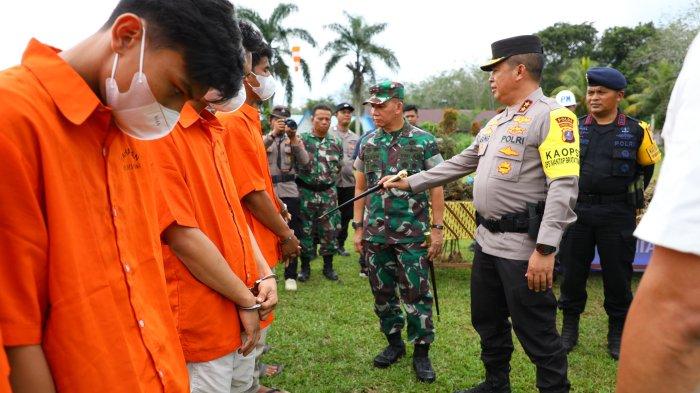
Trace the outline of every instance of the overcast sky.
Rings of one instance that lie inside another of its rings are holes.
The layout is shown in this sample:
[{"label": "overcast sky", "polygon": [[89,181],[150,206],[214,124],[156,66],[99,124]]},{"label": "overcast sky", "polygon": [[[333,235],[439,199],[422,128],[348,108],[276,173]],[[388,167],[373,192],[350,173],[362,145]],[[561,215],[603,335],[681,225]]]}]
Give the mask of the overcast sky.
[{"label": "overcast sky", "polygon": [[[425,1],[409,0],[397,1],[361,0],[343,1],[297,0],[299,11],[285,20],[284,26],[306,28],[321,46],[334,38],[334,34],[323,28],[326,24],[345,21],[343,11],[363,16],[368,23],[388,23],[386,31],[377,36],[377,43],[394,51],[401,65],[399,73],[393,73],[378,64],[374,65],[379,77],[385,77],[405,82],[417,82],[442,71],[480,63],[490,57],[490,42],[515,35],[534,33],[557,22],[579,23],[590,22],[600,31],[612,26],[633,26],[641,22],[666,20],[689,8],[692,0],[605,0],[565,1],[507,0],[479,2],[435,0]],[[19,63],[23,50],[31,37],[60,48],[68,48],[94,32],[105,22],[115,4],[116,0],[6,0],[0,7],[0,70]],[[302,42],[302,55],[310,65],[312,76],[311,91],[302,83],[300,75],[295,75],[294,105],[302,104],[306,99],[340,95],[349,84],[350,74],[342,64],[323,81],[322,72],[328,56]],[[241,0],[233,3],[257,10],[263,17],[267,17],[279,2],[266,0]],[[281,93],[275,101],[282,101]]]}]

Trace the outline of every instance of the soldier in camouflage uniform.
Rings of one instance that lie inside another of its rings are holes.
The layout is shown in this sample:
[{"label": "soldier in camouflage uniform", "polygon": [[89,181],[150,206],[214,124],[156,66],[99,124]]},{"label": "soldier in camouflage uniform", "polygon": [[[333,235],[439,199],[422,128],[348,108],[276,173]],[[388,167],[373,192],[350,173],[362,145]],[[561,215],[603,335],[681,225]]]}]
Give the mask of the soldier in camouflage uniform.
[{"label": "soldier in camouflage uniform", "polygon": [[[368,274],[375,301],[375,311],[379,318],[381,331],[387,336],[389,344],[374,360],[375,367],[387,368],[406,353],[401,334],[404,323],[408,324],[408,340],[415,344],[413,366],[419,381],[431,382],[436,379],[428,355],[429,346],[434,339],[432,316],[433,299],[429,286],[429,259],[440,252],[442,241],[442,217],[444,206],[442,186],[430,191],[434,221],[431,233],[432,243],[429,251],[425,242],[430,225],[428,192],[413,193],[397,190],[380,191],[356,202],[354,213],[355,243],[359,252],[364,248],[368,264]],[[431,168],[443,161],[438,149],[435,138],[430,134],[410,125],[403,117],[404,87],[399,83],[386,81],[370,88],[371,97],[366,103],[371,103],[373,119],[379,128],[363,142],[354,165],[356,178],[356,195],[373,186],[384,176],[407,170],[410,175]],[[402,315],[397,289],[404,304],[407,316]]]},{"label": "soldier in camouflage uniform", "polygon": [[337,236],[340,229],[340,213],[336,211],[322,219],[318,219],[324,212],[337,206],[337,192],[335,186],[340,176],[343,157],[343,150],[341,141],[328,133],[331,116],[331,108],[324,105],[318,105],[312,111],[312,130],[308,133],[301,134],[301,139],[306,149],[310,159],[307,165],[300,166],[296,180],[300,192],[302,231],[301,242],[302,250],[301,259],[302,265],[298,280],[307,281],[310,275],[310,260],[314,257],[316,245],[313,240],[318,237],[320,244],[319,254],[323,257],[324,263],[323,273],[326,278],[336,281],[338,277],[332,266],[333,255],[337,252]]}]

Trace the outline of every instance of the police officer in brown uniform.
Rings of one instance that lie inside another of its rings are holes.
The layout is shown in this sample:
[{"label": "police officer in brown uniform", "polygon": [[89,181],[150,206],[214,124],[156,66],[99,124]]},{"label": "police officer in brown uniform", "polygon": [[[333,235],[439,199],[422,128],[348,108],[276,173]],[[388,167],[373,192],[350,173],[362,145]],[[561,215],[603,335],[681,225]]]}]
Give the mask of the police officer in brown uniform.
[{"label": "police officer in brown uniform", "polygon": [[[343,165],[341,171],[340,177],[336,186],[338,195],[338,203],[339,205],[353,198],[355,190],[355,178],[353,172],[353,165],[354,161],[353,154],[360,137],[349,128],[354,110],[354,107],[348,103],[344,102],[339,104],[335,108],[335,115],[338,123],[328,132],[337,138],[342,142],[343,150]],[[338,234],[338,252],[342,257],[351,255],[345,250],[344,245],[348,235],[348,226],[353,217],[353,205],[350,204],[340,209],[341,215],[340,230]]]},{"label": "police officer in brown uniform", "polygon": [[475,387],[458,391],[471,393],[510,392],[509,363],[513,348],[510,323],[528,356],[537,368],[537,387],[540,392],[568,392],[570,387],[567,377],[567,356],[556,328],[556,300],[552,290],[554,256],[565,228],[576,219],[573,210],[578,190],[579,158],[578,124],[575,115],[552,99],[544,96],[539,84],[544,61],[542,44],[537,36],[530,35],[509,38],[492,43],[493,59],[481,69],[491,73],[489,79],[494,97],[508,108],[488,122],[469,147],[459,154],[435,167],[397,182],[384,185],[418,192],[453,181],[476,170],[477,174],[474,184],[474,202],[477,212],[478,225],[471,281],[472,324],[481,337],[481,357],[486,369],[486,380]]},{"label": "police officer in brown uniform", "polygon": [[[269,169],[276,195],[282,200],[288,213],[289,226],[294,232],[296,236],[301,236],[300,205],[299,191],[295,182],[298,167],[307,165],[309,161],[309,156],[305,149],[304,144],[296,134],[297,128],[296,122],[290,118],[290,112],[288,108],[283,106],[275,106],[272,111],[269,119],[271,126],[270,132],[264,136],[263,141],[266,148]],[[298,262],[297,258],[292,258],[286,266],[284,274],[286,290],[293,291],[297,290],[297,268]]]}]

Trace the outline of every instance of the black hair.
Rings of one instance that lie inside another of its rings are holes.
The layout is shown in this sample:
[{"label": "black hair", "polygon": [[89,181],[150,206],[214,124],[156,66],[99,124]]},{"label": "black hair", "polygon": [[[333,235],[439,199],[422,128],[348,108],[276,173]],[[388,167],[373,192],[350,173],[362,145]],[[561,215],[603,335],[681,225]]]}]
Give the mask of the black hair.
[{"label": "black hair", "polygon": [[319,104],[315,106],[312,109],[311,114],[312,112],[312,117],[315,117],[316,112],[319,110],[326,110],[330,112],[330,113],[334,113],[333,112],[330,106],[325,104]]},{"label": "black hair", "polygon": [[272,58],[272,51],[270,45],[269,46],[260,32],[260,31],[249,22],[245,20],[239,20],[238,24],[241,31],[242,39],[242,44],[245,49],[252,54],[252,66],[254,67],[259,64],[260,60],[266,56],[271,62]]},{"label": "black hair", "polygon": [[520,64],[523,64],[529,73],[535,81],[540,82],[545,61],[543,54],[539,53],[529,53],[523,54],[514,55],[505,60],[510,66],[515,67]]},{"label": "black hair", "polygon": [[416,114],[418,114],[418,109],[416,105],[414,104],[405,104],[403,108],[403,112],[414,111],[415,111]]},{"label": "black hair", "polygon": [[174,49],[182,52],[187,76],[191,81],[205,88],[215,88],[221,93],[222,101],[229,99],[237,94],[242,85],[244,59],[241,47],[241,33],[235,18],[234,6],[228,0],[120,0],[102,29],[108,29],[120,15],[127,13],[135,14],[147,22],[147,38],[152,47]]},{"label": "black hair", "polygon": [[258,51],[254,52],[252,52],[252,63],[253,67],[257,66],[264,57],[268,58],[268,61],[272,62],[272,58],[273,54],[271,47],[266,43],[264,43],[262,47]]}]

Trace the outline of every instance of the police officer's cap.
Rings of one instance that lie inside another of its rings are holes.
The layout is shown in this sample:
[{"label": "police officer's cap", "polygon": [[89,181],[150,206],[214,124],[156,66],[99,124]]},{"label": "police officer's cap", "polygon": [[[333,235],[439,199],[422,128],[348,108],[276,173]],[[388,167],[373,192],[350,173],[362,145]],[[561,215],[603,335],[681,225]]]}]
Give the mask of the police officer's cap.
[{"label": "police officer's cap", "polygon": [[291,114],[289,110],[286,106],[276,106],[272,109],[271,114],[271,116],[279,118],[286,118],[290,117]]},{"label": "police officer's cap", "polygon": [[601,86],[609,88],[613,90],[624,90],[627,85],[627,81],[624,75],[616,69],[609,67],[593,67],[588,70],[586,74],[586,78],[589,86]]},{"label": "police officer's cap", "polygon": [[338,104],[335,108],[335,113],[339,112],[340,110],[344,110],[346,109],[351,111],[352,112],[356,109],[350,104],[346,102],[345,102]]},{"label": "police officer's cap", "polygon": [[543,53],[543,47],[539,37],[535,35],[522,35],[508,38],[491,43],[492,59],[480,67],[484,71],[491,71],[493,67],[510,57],[518,54]]}]

